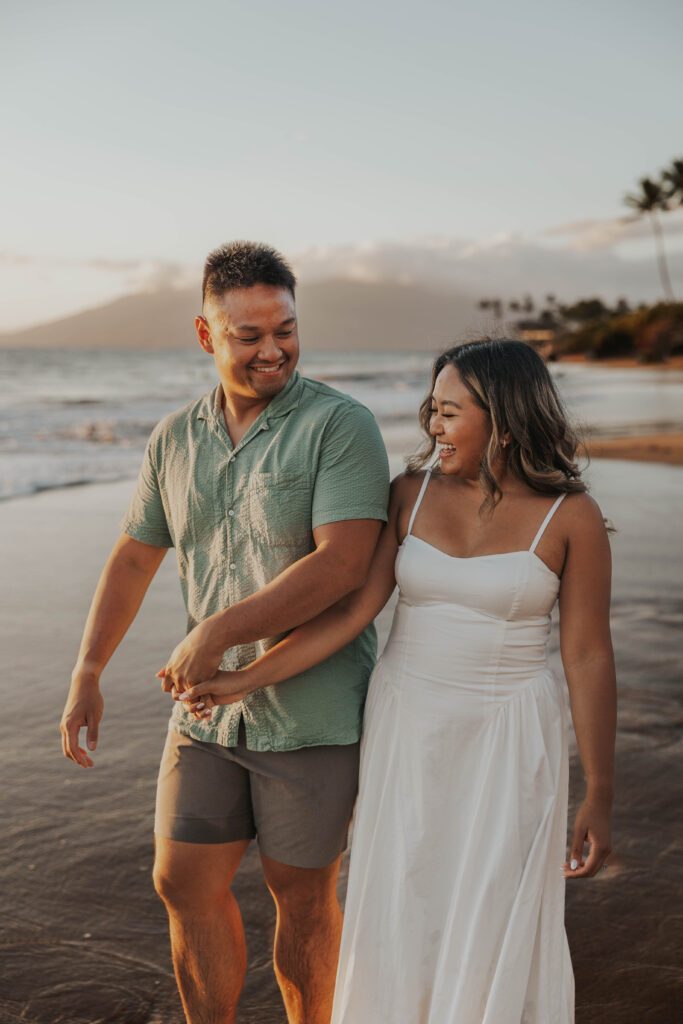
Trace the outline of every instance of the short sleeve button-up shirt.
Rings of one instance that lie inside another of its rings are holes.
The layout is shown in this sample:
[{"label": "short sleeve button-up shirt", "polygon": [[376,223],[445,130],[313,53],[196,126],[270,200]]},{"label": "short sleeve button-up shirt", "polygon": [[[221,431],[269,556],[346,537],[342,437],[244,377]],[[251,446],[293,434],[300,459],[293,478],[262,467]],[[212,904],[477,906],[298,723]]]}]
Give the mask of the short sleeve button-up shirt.
[{"label": "short sleeve button-up shirt", "polygon": [[[222,386],[161,421],[150,437],[135,491],[121,526],[126,534],[145,543],[176,549],[180,580],[188,615],[188,631],[201,621],[261,589],[287,567],[315,549],[312,530],[326,523],[364,518],[386,521],[389,476],[386,452],[374,417],[363,405],[324,384],[294,373],[284,389],[270,402],[237,445],[232,444],[222,412]],[[284,750],[313,745],[354,743],[359,737],[364,699],[376,651],[375,628],[369,627],[355,640],[323,662],[286,682],[254,691],[239,703],[215,708],[210,723],[198,722],[177,703],[173,712],[173,728],[207,742],[236,746],[240,720],[244,720],[248,748],[258,750]],[[249,663],[279,640],[278,636],[228,649],[220,666],[232,670]]]}]

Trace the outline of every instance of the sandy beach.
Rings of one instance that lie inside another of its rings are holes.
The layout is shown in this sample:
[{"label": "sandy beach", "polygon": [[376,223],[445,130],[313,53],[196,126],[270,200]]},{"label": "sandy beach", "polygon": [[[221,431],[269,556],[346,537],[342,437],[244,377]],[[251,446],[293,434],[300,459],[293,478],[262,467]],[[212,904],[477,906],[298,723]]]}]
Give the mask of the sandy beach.
[{"label": "sandy beach", "polygon": [[[53,491],[1,503],[3,692],[7,722],[2,752],[5,840],[2,850],[2,964],[0,968],[0,1021],[42,1024],[181,1024],[183,1019],[172,973],[165,914],[152,888],[152,820],[156,772],[170,708],[153,675],[184,631],[184,617],[172,551],[167,557],[131,631],[103,678],[105,710],[95,768],[87,772],[62,758],[57,724],[89,600],[132,486],[126,482]],[[578,1024],[676,1024],[683,1012],[680,898],[683,893],[680,836],[680,628],[683,618],[680,584],[683,556],[678,512],[683,502],[683,468],[595,459],[587,473],[595,496],[618,530],[613,539],[615,571],[613,622],[621,694],[613,855],[610,870],[594,881],[567,886],[567,925],[576,975]],[[246,922],[250,966],[238,1020],[252,1024],[280,1024],[285,1020],[270,963],[274,914],[260,874],[257,849],[252,845],[234,885]],[[573,753],[571,797],[574,803],[581,792],[578,763]],[[386,636],[390,609],[380,616],[380,635]]]},{"label": "sandy beach", "polygon": [[676,354],[669,357],[663,362],[645,363],[634,356],[625,356],[599,360],[587,358],[584,354],[567,354],[559,356],[559,363],[573,363],[608,369],[633,369],[657,372],[666,371],[683,371],[683,354]]},{"label": "sandy beach", "polygon": [[[672,465],[683,466],[683,431],[673,430],[662,432],[636,430],[622,436],[605,437],[588,434],[586,449],[590,458],[628,460],[642,462],[657,462]],[[560,364],[573,364],[601,370],[630,370],[653,375],[680,373],[683,368],[683,355],[672,356],[663,363],[644,364],[633,357],[624,357],[598,361],[588,359],[582,355],[566,355],[559,360]]]},{"label": "sandy beach", "polygon": [[590,458],[627,460],[643,462],[655,462],[679,466],[683,466],[683,432],[647,435],[632,437],[594,438],[587,443],[587,450]]}]

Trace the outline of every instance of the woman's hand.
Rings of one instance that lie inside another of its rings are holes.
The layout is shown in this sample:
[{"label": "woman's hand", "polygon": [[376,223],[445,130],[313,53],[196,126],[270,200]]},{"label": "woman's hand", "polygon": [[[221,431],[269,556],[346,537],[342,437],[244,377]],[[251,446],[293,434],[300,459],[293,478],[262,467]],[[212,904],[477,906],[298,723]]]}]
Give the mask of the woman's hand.
[{"label": "woman's hand", "polygon": [[[567,879],[593,877],[603,866],[605,860],[611,851],[610,829],[611,825],[611,799],[592,799],[587,796],[576,814],[573,840],[569,859],[563,866],[564,877]],[[584,862],[583,854],[584,842],[589,844],[589,852]]]},{"label": "woman's hand", "polygon": [[186,711],[199,720],[206,719],[211,716],[211,709],[217,705],[224,705],[239,702],[254,688],[247,686],[245,670],[239,671],[218,671],[212,678],[187,689],[183,692],[174,689],[172,693],[173,699],[182,701]]}]

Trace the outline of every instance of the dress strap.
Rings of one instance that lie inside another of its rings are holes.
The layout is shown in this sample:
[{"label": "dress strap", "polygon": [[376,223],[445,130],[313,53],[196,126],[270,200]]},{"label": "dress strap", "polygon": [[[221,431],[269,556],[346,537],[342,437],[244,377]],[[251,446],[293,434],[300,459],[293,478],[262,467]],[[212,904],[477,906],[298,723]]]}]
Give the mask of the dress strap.
[{"label": "dress strap", "polygon": [[431,473],[431,469],[427,469],[422,485],[412,511],[406,536],[410,535],[416,515],[422,500],[430,478]]},{"label": "dress strap", "polygon": [[534,552],[537,545],[556,510],[566,496],[566,492],[560,495],[553,504],[542,523],[530,547],[530,552]]}]

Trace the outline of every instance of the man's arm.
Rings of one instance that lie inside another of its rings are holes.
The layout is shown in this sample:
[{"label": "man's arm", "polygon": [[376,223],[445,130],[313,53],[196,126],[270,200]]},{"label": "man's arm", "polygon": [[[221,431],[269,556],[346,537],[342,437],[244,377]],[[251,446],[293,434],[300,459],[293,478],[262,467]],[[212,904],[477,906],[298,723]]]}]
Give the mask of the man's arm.
[{"label": "man's arm", "polygon": [[364,585],[382,525],[379,520],[357,519],[331,523],[318,527],[313,532],[316,549],[288,567],[267,585],[252,595],[203,621],[176,647],[165,668],[164,689],[170,692],[174,685],[180,690],[210,678],[216,673],[226,649],[237,644],[247,643],[288,631],[313,618],[351,592]]},{"label": "man's arm", "polygon": [[64,755],[84,767],[92,766],[93,762],[84,749],[79,746],[79,732],[82,727],[87,727],[87,748],[94,751],[97,743],[98,729],[104,705],[98,686],[101,673],[135,617],[148,587],[167,551],[166,547],[156,547],[136,540],[124,534],[118,539],[104,568],[94,595],[85,627],[76,664],[73,670],[70,688],[60,725]]}]

